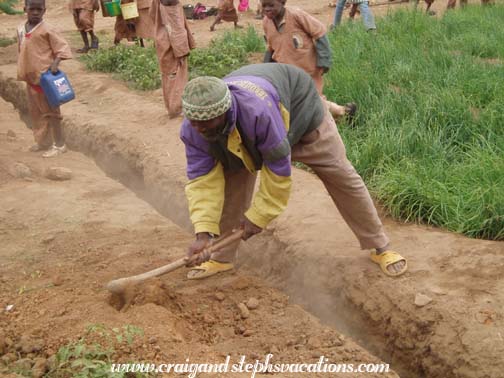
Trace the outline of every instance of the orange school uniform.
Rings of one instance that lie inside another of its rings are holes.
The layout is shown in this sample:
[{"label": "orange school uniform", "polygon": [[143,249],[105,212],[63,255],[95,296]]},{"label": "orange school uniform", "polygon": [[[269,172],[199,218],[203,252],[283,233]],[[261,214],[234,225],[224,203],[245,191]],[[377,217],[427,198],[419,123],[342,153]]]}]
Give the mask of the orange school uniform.
[{"label": "orange school uniform", "polygon": [[26,22],[19,26],[17,31],[18,41],[18,55],[17,76],[18,80],[27,82],[27,94],[28,106],[35,140],[39,145],[48,147],[52,144],[50,139],[49,126],[50,119],[61,119],[60,108],[50,108],[46,98],[39,85],[41,74],[47,71],[57,56],[63,60],[72,58],[70,48],[66,41],[56,32],[54,28],[42,21],[29,32],[26,32]]},{"label": "orange school uniform", "polygon": [[79,31],[89,32],[94,30],[94,12],[93,8],[94,0],[71,0],[70,6],[74,19],[75,24]]},{"label": "orange school uniform", "polygon": [[137,0],[137,5],[139,17],[135,19],[135,28],[137,37],[142,38],[153,38],[154,34],[154,25],[149,15],[150,8],[151,6],[152,0]]},{"label": "orange school uniform", "polygon": [[285,7],[284,19],[280,23],[278,29],[273,21],[265,16],[263,19],[263,26],[267,43],[267,49],[273,53],[272,57],[276,62],[290,64],[294,65],[302,69],[310,75],[314,81],[319,92],[322,93],[323,83],[323,69],[317,66],[317,53],[315,45],[315,41],[325,35],[327,31],[326,27],[318,20],[301,9],[295,8]]},{"label": "orange school uniform", "polygon": [[219,0],[218,6],[218,10],[219,14],[222,18],[223,21],[230,22],[238,22],[238,14],[236,9],[234,5],[234,0]]},{"label": "orange school uniform", "polygon": [[161,4],[159,0],[153,0],[150,12],[150,16],[154,23],[155,42],[159,65],[162,76],[162,82],[165,105],[170,116],[175,116],[181,113],[182,109],[181,99],[183,90],[188,80],[188,56],[190,52],[195,46],[195,42],[185,18],[182,4],[167,6]]}]

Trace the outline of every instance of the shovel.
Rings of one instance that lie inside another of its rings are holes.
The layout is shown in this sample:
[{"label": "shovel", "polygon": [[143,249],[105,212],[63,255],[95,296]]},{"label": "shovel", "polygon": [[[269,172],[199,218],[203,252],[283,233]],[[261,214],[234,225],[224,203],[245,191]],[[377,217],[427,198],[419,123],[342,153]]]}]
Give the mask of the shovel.
[{"label": "shovel", "polygon": [[[187,261],[185,258],[181,258],[171,263],[138,275],[116,279],[109,282],[106,286],[107,290],[114,294],[122,294],[127,287],[149,279],[155,277],[171,272],[181,267],[186,265]],[[201,252],[209,256],[214,252],[227,246],[239,240],[243,234],[243,230],[235,230],[230,234],[219,238]]]}]

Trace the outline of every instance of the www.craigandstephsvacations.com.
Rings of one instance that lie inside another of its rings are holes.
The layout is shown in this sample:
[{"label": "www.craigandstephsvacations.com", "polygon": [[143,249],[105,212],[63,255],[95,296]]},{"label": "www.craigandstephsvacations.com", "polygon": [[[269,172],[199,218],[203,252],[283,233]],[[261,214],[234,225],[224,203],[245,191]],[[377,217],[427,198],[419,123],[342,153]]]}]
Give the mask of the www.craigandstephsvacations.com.
[{"label": "www.craigandstephsvacations.com", "polygon": [[336,363],[330,362],[328,358],[321,356],[317,362],[283,363],[274,361],[274,354],[267,354],[263,360],[247,361],[247,357],[243,355],[235,362],[231,362],[231,356],[227,356],[224,362],[220,363],[192,363],[188,357],[184,363],[168,363],[164,364],[142,363],[112,364],[111,371],[118,373],[164,373],[187,374],[187,377],[194,378],[200,373],[249,373],[251,378],[254,378],[256,374],[273,373],[339,373],[389,373],[389,364],[363,363]]}]

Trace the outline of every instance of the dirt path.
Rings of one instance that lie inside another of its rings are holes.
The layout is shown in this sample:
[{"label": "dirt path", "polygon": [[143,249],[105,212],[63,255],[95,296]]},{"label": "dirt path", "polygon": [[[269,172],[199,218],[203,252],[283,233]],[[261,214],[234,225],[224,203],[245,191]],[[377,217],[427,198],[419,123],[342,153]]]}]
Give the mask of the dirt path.
[{"label": "dirt path", "polygon": [[[353,336],[394,366],[402,366],[401,376],[458,377],[477,378],[498,377],[503,368],[504,338],[504,245],[500,243],[472,240],[442,231],[384,220],[395,247],[409,258],[410,272],[400,279],[392,280],[382,276],[357,246],[355,239],[337,213],[320,183],[308,173],[296,171],[294,191],[288,210],[260,236],[243,246],[240,253],[240,271],[261,276],[290,295],[291,301],[302,304],[324,321]],[[77,61],[63,63],[77,91],[77,100],[63,106],[66,131],[72,148],[93,156],[102,169],[135,191],[163,214],[185,229],[190,230],[183,191],[185,181],[183,148],[178,138],[178,122],[167,121],[159,91],[137,94],[105,75],[86,73]],[[86,244],[99,240],[103,249],[93,258],[96,265],[116,262],[113,269],[93,269],[92,277],[110,278],[117,273],[130,272],[130,259],[142,267],[162,261],[161,253],[170,242],[164,232],[159,234],[160,249],[152,249],[150,237],[134,233],[146,228],[151,231],[157,226],[133,223],[125,236],[100,225],[83,227],[89,219],[76,217],[74,227],[82,227],[76,234]],[[0,50],[0,95],[22,107],[24,93],[17,84],[9,79],[15,77],[16,52],[14,46]],[[132,243],[144,240],[146,254],[136,259],[127,243],[117,245],[114,250],[127,249],[128,267],[116,263],[118,259],[103,253],[108,247],[109,234]],[[8,231],[21,229],[10,242],[11,248],[27,244],[22,218],[12,218]],[[61,8],[59,13],[50,11],[49,16],[60,21],[68,36],[75,33],[70,18]],[[99,206],[109,203],[109,198],[99,198],[106,191],[100,182],[97,187],[88,182],[74,189],[97,192]],[[100,318],[99,306],[106,307],[106,298],[102,297],[93,305],[86,306],[86,316]],[[0,19],[1,33],[19,22],[4,17]],[[415,306],[415,298],[422,293],[433,301],[423,306]],[[40,211],[37,220],[47,213],[47,203],[31,204]],[[49,247],[35,248],[43,237],[26,248],[46,254]],[[0,177],[2,183],[17,183],[4,170]],[[211,285],[225,287],[232,278],[216,279]],[[195,30],[204,39],[207,34],[204,20]],[[234,303],[255,295],[255,286],[243,297],[233,299]],[[16,267],[31,267],[30,259],[18,261]],[[327,8],[318,6],[312,10],[319,18]],[[180,236],[178,247],[182,248],[191,238]],[[98,278],[90,278],[95,290],[99,292]],[[117,214],[118,225],[130,218]],[[17,209],[17,205],[4,206],[4,198],[0,209]],[[20,287],[9,287],[12,299]],[[31,142],[27,135],[22,144],[26,148]],[[15,270],[9,268],[9,279],[13,279]],[[263,340],[274,339],[265,331]],[[67,282],[75,286],[72,273]],[[305,1],[309,10],[316,3]],[[48,232],[42,224],[38,233]],[[72,238],[74,249],[82,251]],[[11,259],[23,254],[11,252]],[[81,261],[72,259],[67,267]],[[11,163],[18,158],[5,156]],[[35,198],[41,192],[27,193]],[[171,277],[160,281],[171,284]],[[50,325],[59,327],[59,319]],[[2,127],[6,123],[2,113]],[[60,239],[67,242],[69,235]],[[311,201],[305,201],[309,192]]]},{"label": "dirt path", "polygon": [[[92,337],[86,331],[90,327],[111,330],[134,326],[145,331],[131,346],[122,346],[115,355],[115,361],[147,361],[155,363],[182,362],[188,357],[194,362],[223,362],[228,354],[237,362],[242,354],[254,361],[272,352],[278,362],[292,363],[301,361],[315,363],[322,355],[334,362],[381,362],[350,340],[326,326],[297,306],[289,304],[287,296],[264,285],[259,279],[239,274],[232,274],[222,279],[205,282],[192,282],[185,279],[185,269],[151,281],[128,292],[126,305],[120,313],[113,307],[119,303],[102,288],[109,280],[163,265],[182,255],[192,236],[164,218],[122,186],[104,175],[97,166],[80,153],[70,152],[60,158],[48,161],[25,151],[32,138],[11,106],[0,99],[1,124],[0,129],[0,242],[2,246],[0,272],[0,330],[0,353],[11,368],[18,365],[21,357],[34,361],[38,358],[51,358],[59,347],[83,337]],[[46,169],[56,166],[70,169],[74,175],[70,181],[55,181],[45,178]],[[242,316],[238,304],[247,302],[255,297],[258,307],[249,311],[248,317]],[[6,373],[0,365],[0,376]],[[396,377],[394,373],[381,376]]]}]

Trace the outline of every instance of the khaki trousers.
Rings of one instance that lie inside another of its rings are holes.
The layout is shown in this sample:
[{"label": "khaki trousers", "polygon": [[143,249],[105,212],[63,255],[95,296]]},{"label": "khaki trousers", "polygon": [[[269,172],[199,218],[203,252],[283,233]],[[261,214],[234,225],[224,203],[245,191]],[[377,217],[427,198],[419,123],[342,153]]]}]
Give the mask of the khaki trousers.
[{"label": "khaki trousers", "polygon": [[[306,135],[291,149],[292,160],[302,162],[311,168],[322,181],[336,206],[346,222],[358,239],[362,249],[368,249],[385,247],[389,242],[369,193],[362,179],[346,156],[346,150],[335,123],[328,110],[320,127]],[[224,207],[221,222],[221,232],[225,233],[238,226],[241,218],[250,205],[256,176],[249,173],[245,168],[237,172],[225,174],[226,183]],[[222,262],[233,262],[239,242],[234,245],[213,254],[211,259]]]},{"label": "khaki trousers", "polygon": [[[170,117],[175,117],[180,115],[182,111],[182,95],[184,88],[188,81],[189,76],[188,67],[188,56],[177,58],[174,56],[171,60],[172,63],[170,67],[164,67],[162,75],[162,86],[165,105],[166,108]],[[173,50],[171,52],[173,55]]]}]

